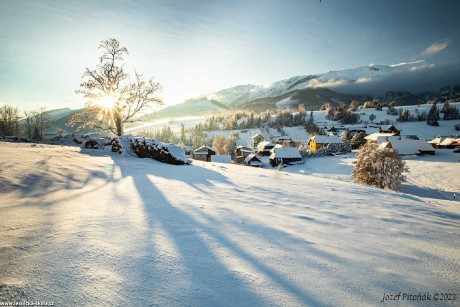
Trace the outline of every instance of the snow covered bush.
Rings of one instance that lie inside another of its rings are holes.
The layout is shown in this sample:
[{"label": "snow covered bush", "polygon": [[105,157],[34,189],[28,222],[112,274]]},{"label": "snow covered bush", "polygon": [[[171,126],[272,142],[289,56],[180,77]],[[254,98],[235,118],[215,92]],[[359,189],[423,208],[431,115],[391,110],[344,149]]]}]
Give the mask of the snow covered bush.
[{"label": "snow covered bush", "polygon": [[342,143],[332,143],[322,147],[319,149],[315,151],[308,151],[302,152],[302,150],[298,150],[300,151],[303,158],[313,158],[329,156],[336,154],[348,153],[352,151],[350,143],[346,142]]},{"label": "snow covered bush", "polygon": [[107,139],[101,138],[88,138],[81,143],[81,147],[84,148],[99,149],[103,149],[104,147],[105,146],[109,144],[109,142]]},{"label": "snow covered bush", "polygon": [[346,142],[342,142],[344,143],[332,143],[327,145],[327,149],[328,153],[332,154],[341,153],[348,153],[352,151],[352,149],[350,143]]},{"label": "snow covered bush", "polygon": [[186,156],[183,150],[179,146],[171,144],[165,144],[156,140],[150,139],[131,137],[129,141],[131,148],[136,155],[141,158],[151,158],[158,161],[165,163],[176,165],[190,164],[190,162]]},{"label": "snow covered bush", "polygon": [[408,171],[408,169],[397,152],[392,148],[381,148],[376,144],[365,144],[362,148],[357,156],[357,161],[352,176],[356,182],[378,187],[396,190],[399,185],[405,180],[403,173]]}]

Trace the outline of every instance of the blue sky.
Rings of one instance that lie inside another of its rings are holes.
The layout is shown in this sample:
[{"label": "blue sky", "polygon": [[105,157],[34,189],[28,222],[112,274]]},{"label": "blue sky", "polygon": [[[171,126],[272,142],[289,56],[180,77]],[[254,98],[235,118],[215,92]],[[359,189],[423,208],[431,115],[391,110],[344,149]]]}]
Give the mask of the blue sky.
[{"label": "blue sky", "polygon": [[79,108],[82,102],[73,93],[79,86],[84,67],[92,67],[97,63],[99,42],[110,37],[116,38],[130,50],[127,65],[164,84],[163,98],[166,104],[173,104],[206,93],[241,84],[265,84],[297,75],[306,75],[373,64],[392,64],[423,59],[432,64],[457,63],[460,52],[460,24],[458,20],[460,1],[342,0],[281,0],[211,1],[186,0],[143,1],[121,0],[102,1],[0,0],[0,104],[15,104],[22,110],[44,106],[50,109],[62,107]]}]

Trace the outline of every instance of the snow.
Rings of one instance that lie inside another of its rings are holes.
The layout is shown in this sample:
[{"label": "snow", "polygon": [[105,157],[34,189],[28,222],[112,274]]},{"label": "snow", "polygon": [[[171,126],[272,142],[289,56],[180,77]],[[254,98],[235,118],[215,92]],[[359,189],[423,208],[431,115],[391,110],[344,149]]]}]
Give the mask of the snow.
[{"label": "snow", "polygon": [[[458,157],[448,151],[437,150],[436,155],[407,161],[412,171],[409,184],[405,187],[411,194],[388,191],[321,177],[284,171],[324,165],[325,170],[349,171],[338,164],[353,158],[330,157],[310,159],[303,165],[290,166],[282,171],[197,161],[191,166],[172,166],[152,160],[74,147],[39,145],[0,142],[0,214],[0,301],[47,300],[61,306],[115,305],[122,306],[171,305],[227,306],[308,305],[379,305],[384,293],[460,292],[459,248],[460,210],[457,202],[450,200],[451,193],[460,191],[458,176]],[[432,192],[442,187],[442,192]]]},{"label": "snow", "polygon": [[221,163],[230,164],[232,163],[231,156],[229,155],[212,155],[211,158],[211,162]]}]

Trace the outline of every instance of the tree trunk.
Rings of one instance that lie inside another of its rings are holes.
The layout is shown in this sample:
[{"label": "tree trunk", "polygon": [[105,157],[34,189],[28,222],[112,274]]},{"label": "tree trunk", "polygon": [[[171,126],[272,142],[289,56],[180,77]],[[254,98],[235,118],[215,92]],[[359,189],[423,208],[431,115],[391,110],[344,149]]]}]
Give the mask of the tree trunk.
[{"label": "tree trunk", "polygon": [[120,107],[117,105],[114,106],[113,114],[113,118],[116,128],[116,132],[117,136],[121,136],[124,134],[124,130],[123,121],[121,116]]}]

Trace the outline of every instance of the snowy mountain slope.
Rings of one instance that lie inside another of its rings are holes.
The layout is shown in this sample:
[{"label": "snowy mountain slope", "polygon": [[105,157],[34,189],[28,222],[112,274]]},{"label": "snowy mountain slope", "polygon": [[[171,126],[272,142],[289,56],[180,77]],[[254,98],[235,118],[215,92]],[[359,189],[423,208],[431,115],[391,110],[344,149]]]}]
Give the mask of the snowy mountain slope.
[{"label": "snowy mountain slope", "polygon": [[360,80],[362,81],[376,78],[380,78],[385,76],[389,74],[402,72],[416,69],[421,66],[426,65],[425,61],[417,61],[415,62],[403,63],[395,65],[377,65],[371,64],[368,66],[364,66],[356,68],[336,71],[330,71],[326,73],[319,75],[318,80],[321,83],[331,82],[341,80],[347,81],[351,82]]},{"label": "snowy mountain slope", "polygon": [[344,83],[362,82],[365,80],[376,79],[394,73],[410,70],[426,64],[423,60],[416,62],[406,63],[395,65],[372,65],[337,71],[331,71],[326,73],[315,75],[298,76],[265,85],[241,85],[205,95],[205,97],[211,98],[230,106],[263,98],[276,97],[299,90],[310,88],[324,87],[326,88],[337,83],[343,84]]},{"label": "snowy mountain slope", "polygon": [[[447,97],[460,98],[460,90],[458,86],[446,88],[441,94],[434,90],[433,84],[443,83],[437,88],[445,85],[449,81],[442,79],[442,68],[431,65],[423,61],[414,61],[416,62],[403,63],[392,65],[371,65],[348,69],[328,72],[320,74],[297,76],[264,85],[255,85],[251,84],[235,86],[211,93],[205,94],[189,101],[203,101],[210,100],[218,102],[230,109],[249,109],[257,111],[261,111],[279,106],[296,108],[298,104],[303,104],[309,109],[318,109],[320,105],[327,101],[334,103],[348,103],[353,100],[362,102],[374,98],[378,98],[385,102],[393,101],[398,105],[404,105],[422,103],[431,97],[443,100]],[[432,77],[436,81],[425,89],[428,81],[421,79],[423,75]],[[186,102],[177,106],[177,116],[186,116],[187,114],[181,111]],[[414,94],[408,90],[418,86],[418,92]],[[429,69],[438,69],[436,73]],[[406,81],[408,88],[403,88]]]},{"label": "snowy mountain slope", "polygon": [[[0,209],[2,216],[0,224],[0,301],[53,301],[57,305],[113,305],[136,306],[161,305],[229,306],[308,305],[379,305],[385,293],[460,292],[459,248],[460,211],[456,202],[441,199],[435,206],[422,197],[377,189],[335,180],[239,166],[203,162],[190,166],[170,166],[153,161],[97,151],[58,146],[0,143]],[[439,175],[440,180],[452,180]]]}]

